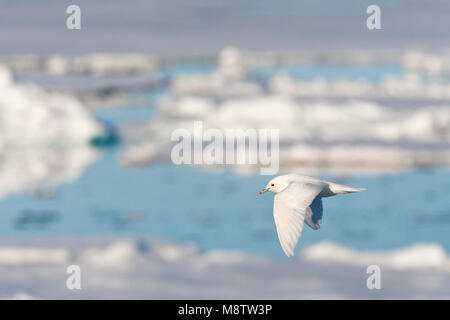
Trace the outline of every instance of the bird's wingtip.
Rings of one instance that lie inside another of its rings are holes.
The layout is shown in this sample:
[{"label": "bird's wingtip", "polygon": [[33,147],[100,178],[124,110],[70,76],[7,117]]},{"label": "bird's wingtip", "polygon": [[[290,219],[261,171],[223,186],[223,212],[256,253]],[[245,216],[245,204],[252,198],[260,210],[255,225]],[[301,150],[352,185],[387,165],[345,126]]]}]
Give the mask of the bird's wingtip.
[{"label": "bird's wingtip", "polygon": [[294,256],[294,252],[288,251],[290,252],[285,251],[286,256],[289,258],[293,257]]}]

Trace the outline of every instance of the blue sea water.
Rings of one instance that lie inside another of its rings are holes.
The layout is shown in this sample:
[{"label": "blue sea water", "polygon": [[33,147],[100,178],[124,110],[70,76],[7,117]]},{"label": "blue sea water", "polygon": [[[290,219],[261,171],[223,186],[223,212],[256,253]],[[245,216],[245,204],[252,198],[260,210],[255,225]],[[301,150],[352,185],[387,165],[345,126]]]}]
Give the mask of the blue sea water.
[{"label": "blue sea water", "polygon": [[[294,79],[306,81],[321,78],[330,81],[342,79],[353,80],[364,79],[372,83],[378,83],[385,75],[401,76],[405,74],[405,70],[402,66],[394,64],[317,64],[284,64],[252,67],[248,71],[248,76],[250,80],[261,81],[265,81],[277,75],[286,74]],[[180,64],[174,66],[166,67],[161,69],[161,73],[165,76],[173,78],[179,76],[206,75],[210,74],[218,69],[215,64]]]},{"label": "blue sea water", "polygon": [[267,80],[278,74],[286,74],[295,79],[306,81],[321,78],[330,81],[338,80],[341,79],[352,80],[364,79],[372,83],[378,83],[384,76],[388,74],[396,76],[402,76],[405,72],[401,66],[393,64],[378,64],[376,65],[366,64],[297,64],[295,65],[282,65],[256,68],[250,72],[250,77],[256,79]]}]

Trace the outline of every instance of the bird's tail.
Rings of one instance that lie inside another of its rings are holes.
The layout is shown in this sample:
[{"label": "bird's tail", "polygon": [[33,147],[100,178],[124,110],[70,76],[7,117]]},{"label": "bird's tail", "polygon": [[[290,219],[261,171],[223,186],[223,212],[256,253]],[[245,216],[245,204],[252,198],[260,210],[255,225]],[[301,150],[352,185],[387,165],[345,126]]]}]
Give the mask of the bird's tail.
[{"label": "bird's tail", "polygon": [[334,183],[329,185],[330,190],[335,194],[344,194],[348,193],[361,192],[366,191],[366,188],[355,188],[347,186],[336,184],[335,185]]}]

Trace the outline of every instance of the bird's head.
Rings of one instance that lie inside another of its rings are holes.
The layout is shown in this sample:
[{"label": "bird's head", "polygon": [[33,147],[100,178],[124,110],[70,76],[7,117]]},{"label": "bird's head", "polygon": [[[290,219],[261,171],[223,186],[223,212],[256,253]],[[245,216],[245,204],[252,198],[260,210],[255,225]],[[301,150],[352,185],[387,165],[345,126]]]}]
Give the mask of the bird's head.
[{"label": "bird's head", "polygon": [[289,180],[287,176],[278,176],[270,181],[263,190],[262,190],[258,193],[262,194],[268,191],[274,192],[277,193],[282,191],[287,188],[289,184]]}]

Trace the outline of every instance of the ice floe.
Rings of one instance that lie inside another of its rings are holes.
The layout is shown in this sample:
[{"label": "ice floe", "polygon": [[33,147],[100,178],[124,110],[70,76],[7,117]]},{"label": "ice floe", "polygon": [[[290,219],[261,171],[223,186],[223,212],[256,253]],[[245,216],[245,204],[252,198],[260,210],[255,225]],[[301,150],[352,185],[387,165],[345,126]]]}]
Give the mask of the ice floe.
[{"label": "ice floe", "polygon": [[450,158],[449,146],[450,140],[450,107],[446,105],[433,105],[416,108],[391,108],[371,101],[359,100],[352,100],[344,102],[306,101],[294,97],[282,95],[264,95],[266,96],[233,98],[218,101],[207,97],[187,96],[169,98],[160,103],[159,115],[146,124],[134,127],[123,128],[123,135],[131,142],[124,159],[125,164],[143,163],[164,159],[169,162],[171,146],[170,138],[171,132],[177,128],[192,130],[193,121],[202,120],[205,127],[224,130],[231,128],[280,129],[280,165],[287,167],[346,167],[350,169],[360,166],[368,169],[378,167],[388,168],[409,166],[444,165],[449,164]]},{"label": "ice floe", "polygon": [[[321,298],[330,299],[345,298],[349,299],[396,298],[448,298],[450,294],[449,256],[438,245],[430,244],[417,245],[401,249],[376,252],[357,251],[331,243],[320,243],[305,249],[303,254],[297,259],[270,259],[241,252],[218,250],[201,253],[194,246],[146,239],[137,240],[127,239],[77,239],[62,238],[56,241],[49,239],[39,241],[3,244],[0,248],[0,266],[2,270],[0,277],[0,297],[8,299],[47,299],[51,298],[68,299],[90,298],[185,299],[219,298],[226,299],[282,299]],[[81,290],[68,290],[65,286],[67,276],[66,269],[69,265],[78,265],[81,271]],[[381,290],[368,290],[366,283],[368,265],[379,265],[381,272]],[[1,260],[5,256],[9,256],[8,260]]]},{"label": "ice floe", "polygon": [[81,103],[73,97],[64,94],[49,92],[34,85],[24,84],[18,84],[13,81],[11,74],[6,68],[0,67],[0,153],[2,161],[0,163],[0,197],[6,194],[23,190],[28,190],[43,181],[59,183],[76,179],[88,164],[92,163],[97,157],[97,152],[88,146],[90,139],[103,134],[103,129]]}]

